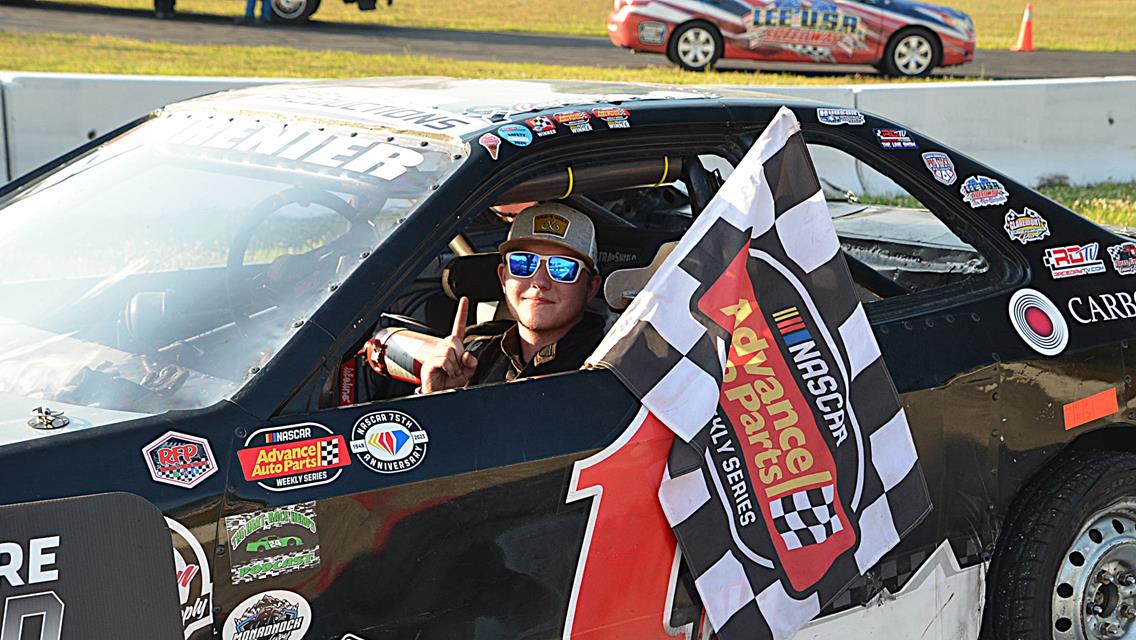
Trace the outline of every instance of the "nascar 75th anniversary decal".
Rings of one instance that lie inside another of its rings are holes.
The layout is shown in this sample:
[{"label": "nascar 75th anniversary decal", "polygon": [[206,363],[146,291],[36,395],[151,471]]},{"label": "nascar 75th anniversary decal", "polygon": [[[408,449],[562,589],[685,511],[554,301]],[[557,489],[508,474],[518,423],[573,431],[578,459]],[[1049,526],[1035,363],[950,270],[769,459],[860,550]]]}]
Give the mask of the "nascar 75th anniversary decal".
[{"label": "nascar 75th anniversary decal", "polygon": [[357,421],[351,433],[350,448],[362,464],[372,470],[381,473],[396,473],[410,470],[420,464],[425,457],[428,441],[428,435],[410,415],[397,411],[386,410],[367,414]]},{"label": "nascar 75th anniversary decal", "polygon": [[265,511],[239,514],[225,517],[226,534],[229,540],[229,550],[231,579],[234,585],[316,567],[321,563],[316,510],[316,503],[312,501]]},{"label": "nascar 75th anniversary decal", "polygon": [[334,434],[328,428],[316,423],[304,423],[277,427],[271,427],[255,431],[244,441],[245,448],[238,451],[238,457],[245,480],[256,483],[270,491],[285,491],[330,483],[339,477],[343,467],[351,464],[345,438],[341,435]]}]

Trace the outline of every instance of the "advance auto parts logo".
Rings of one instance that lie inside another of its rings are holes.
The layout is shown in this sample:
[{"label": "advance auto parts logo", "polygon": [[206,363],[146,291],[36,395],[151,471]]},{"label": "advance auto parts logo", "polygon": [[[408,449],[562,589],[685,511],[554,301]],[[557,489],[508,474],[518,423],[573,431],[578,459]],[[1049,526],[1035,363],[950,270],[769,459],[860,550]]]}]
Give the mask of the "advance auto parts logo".
[{"label": "advance auto parts logo", "polygon": [[301,595],[285,590],[273,590],[254,595],[240,603],[228,617],[222,631],[222,640],[299,640],[305,636],[311,624],[311,609],[309,604]]},{"label": "advance auto parts logo", "polygon": [[1022,339],[1033,349],[1042,355],[1053,356],[1060,354],[1067,345],[1069,334],[1067,324],[1056,305],[1040,292],[1032,289],[1022,289],[1013,294],[1009,303],[1009,314],[1012,325]]},{"label": "advance auto parts logo", "polygon": [[342,468],[351,464],[345,438],[316,423],[305,423],[262,429],[251,434],[244,443],[247,448],[237,451],[245,481],[253,482],[270,491],[285,491],[330,483],[337,479],[342,472]]},{"label": "advance auto parts logo", "polygon": [[234,515],[225,518],[225,526],[229,542],[229,552],[232,583],[237,584],[282,575],[295,571],[317,567],[320,563],[320,553],[315,501],[265,511]]},{"label": "advance auto parts logo", "polygon": [[187,640],[199,629],[208,628],[212,625],[213,588],[209,560],[201,545],[188,528],[176,521],[167,517],[166,522],[173,535],[173,548],[177,585],[181,608],[184,637]]},{"label": "advance auto parts logo", "polygon": [[429,436],[410,415],[396,411],[381,411],[363,416],[355,425],[352,431],[350,445],[351,450],[365,466],[379,473],[396,473],[411,470],[423,461],[425,455]]}]

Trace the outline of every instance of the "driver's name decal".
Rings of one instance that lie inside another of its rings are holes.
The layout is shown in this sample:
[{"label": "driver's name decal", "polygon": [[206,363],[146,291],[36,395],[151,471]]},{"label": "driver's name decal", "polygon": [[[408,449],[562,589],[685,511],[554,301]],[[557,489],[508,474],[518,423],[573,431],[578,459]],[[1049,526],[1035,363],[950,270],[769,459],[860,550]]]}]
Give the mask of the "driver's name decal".
[{"label": "driver's name decal", "polygon": [[414,150],[360,135],[340,134],[322,130],[314,130],[278,122],[259,122],[248,118],[222,119],[188,118],[170,121],[172,127],[183,126],[167,134],[163,141],[170,144],[237,151],[295,161],[324,168],[332,168],[372,176],[386,180],[394,180],[425,160],[422,154]]}]

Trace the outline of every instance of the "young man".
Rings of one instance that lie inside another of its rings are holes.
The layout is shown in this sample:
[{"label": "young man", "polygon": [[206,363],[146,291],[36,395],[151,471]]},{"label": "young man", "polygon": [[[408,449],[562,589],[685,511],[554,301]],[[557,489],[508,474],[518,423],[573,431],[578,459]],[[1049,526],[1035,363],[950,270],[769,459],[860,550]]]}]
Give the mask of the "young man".
[{"label": "young man", "polygon": [[595,265],[597,253],[593,224],[587,216],[569,207],[558,204],[540,204],[525,209],[514,219],[508,238],[499,248],[503,258],[498,273],[508,308],[516,322],[501,334],[465,336],[468,300],[463,298],[459,303],[453,331],[438,344],[421,368],[421,393],[578,369],[603,338],[604,318],[585,312],[585,306],[598,292],[601,283]]}]

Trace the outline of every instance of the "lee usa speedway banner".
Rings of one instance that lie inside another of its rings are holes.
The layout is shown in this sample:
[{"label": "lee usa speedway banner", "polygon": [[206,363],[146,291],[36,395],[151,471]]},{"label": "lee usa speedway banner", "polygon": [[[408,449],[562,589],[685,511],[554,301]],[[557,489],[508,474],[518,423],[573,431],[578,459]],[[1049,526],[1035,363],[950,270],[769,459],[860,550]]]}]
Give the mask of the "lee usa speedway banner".
[{"label": "lee usa speedway banner", "polygon": [[710,622],[722,640],[790,637],[855,578],[871,567],[930,511],[930,502],[906,419],[846,265],[806,146],[793,113],[783,107],[685,236],[587,362],[612,369],[677,436],[658,495],[690,568]]}]

